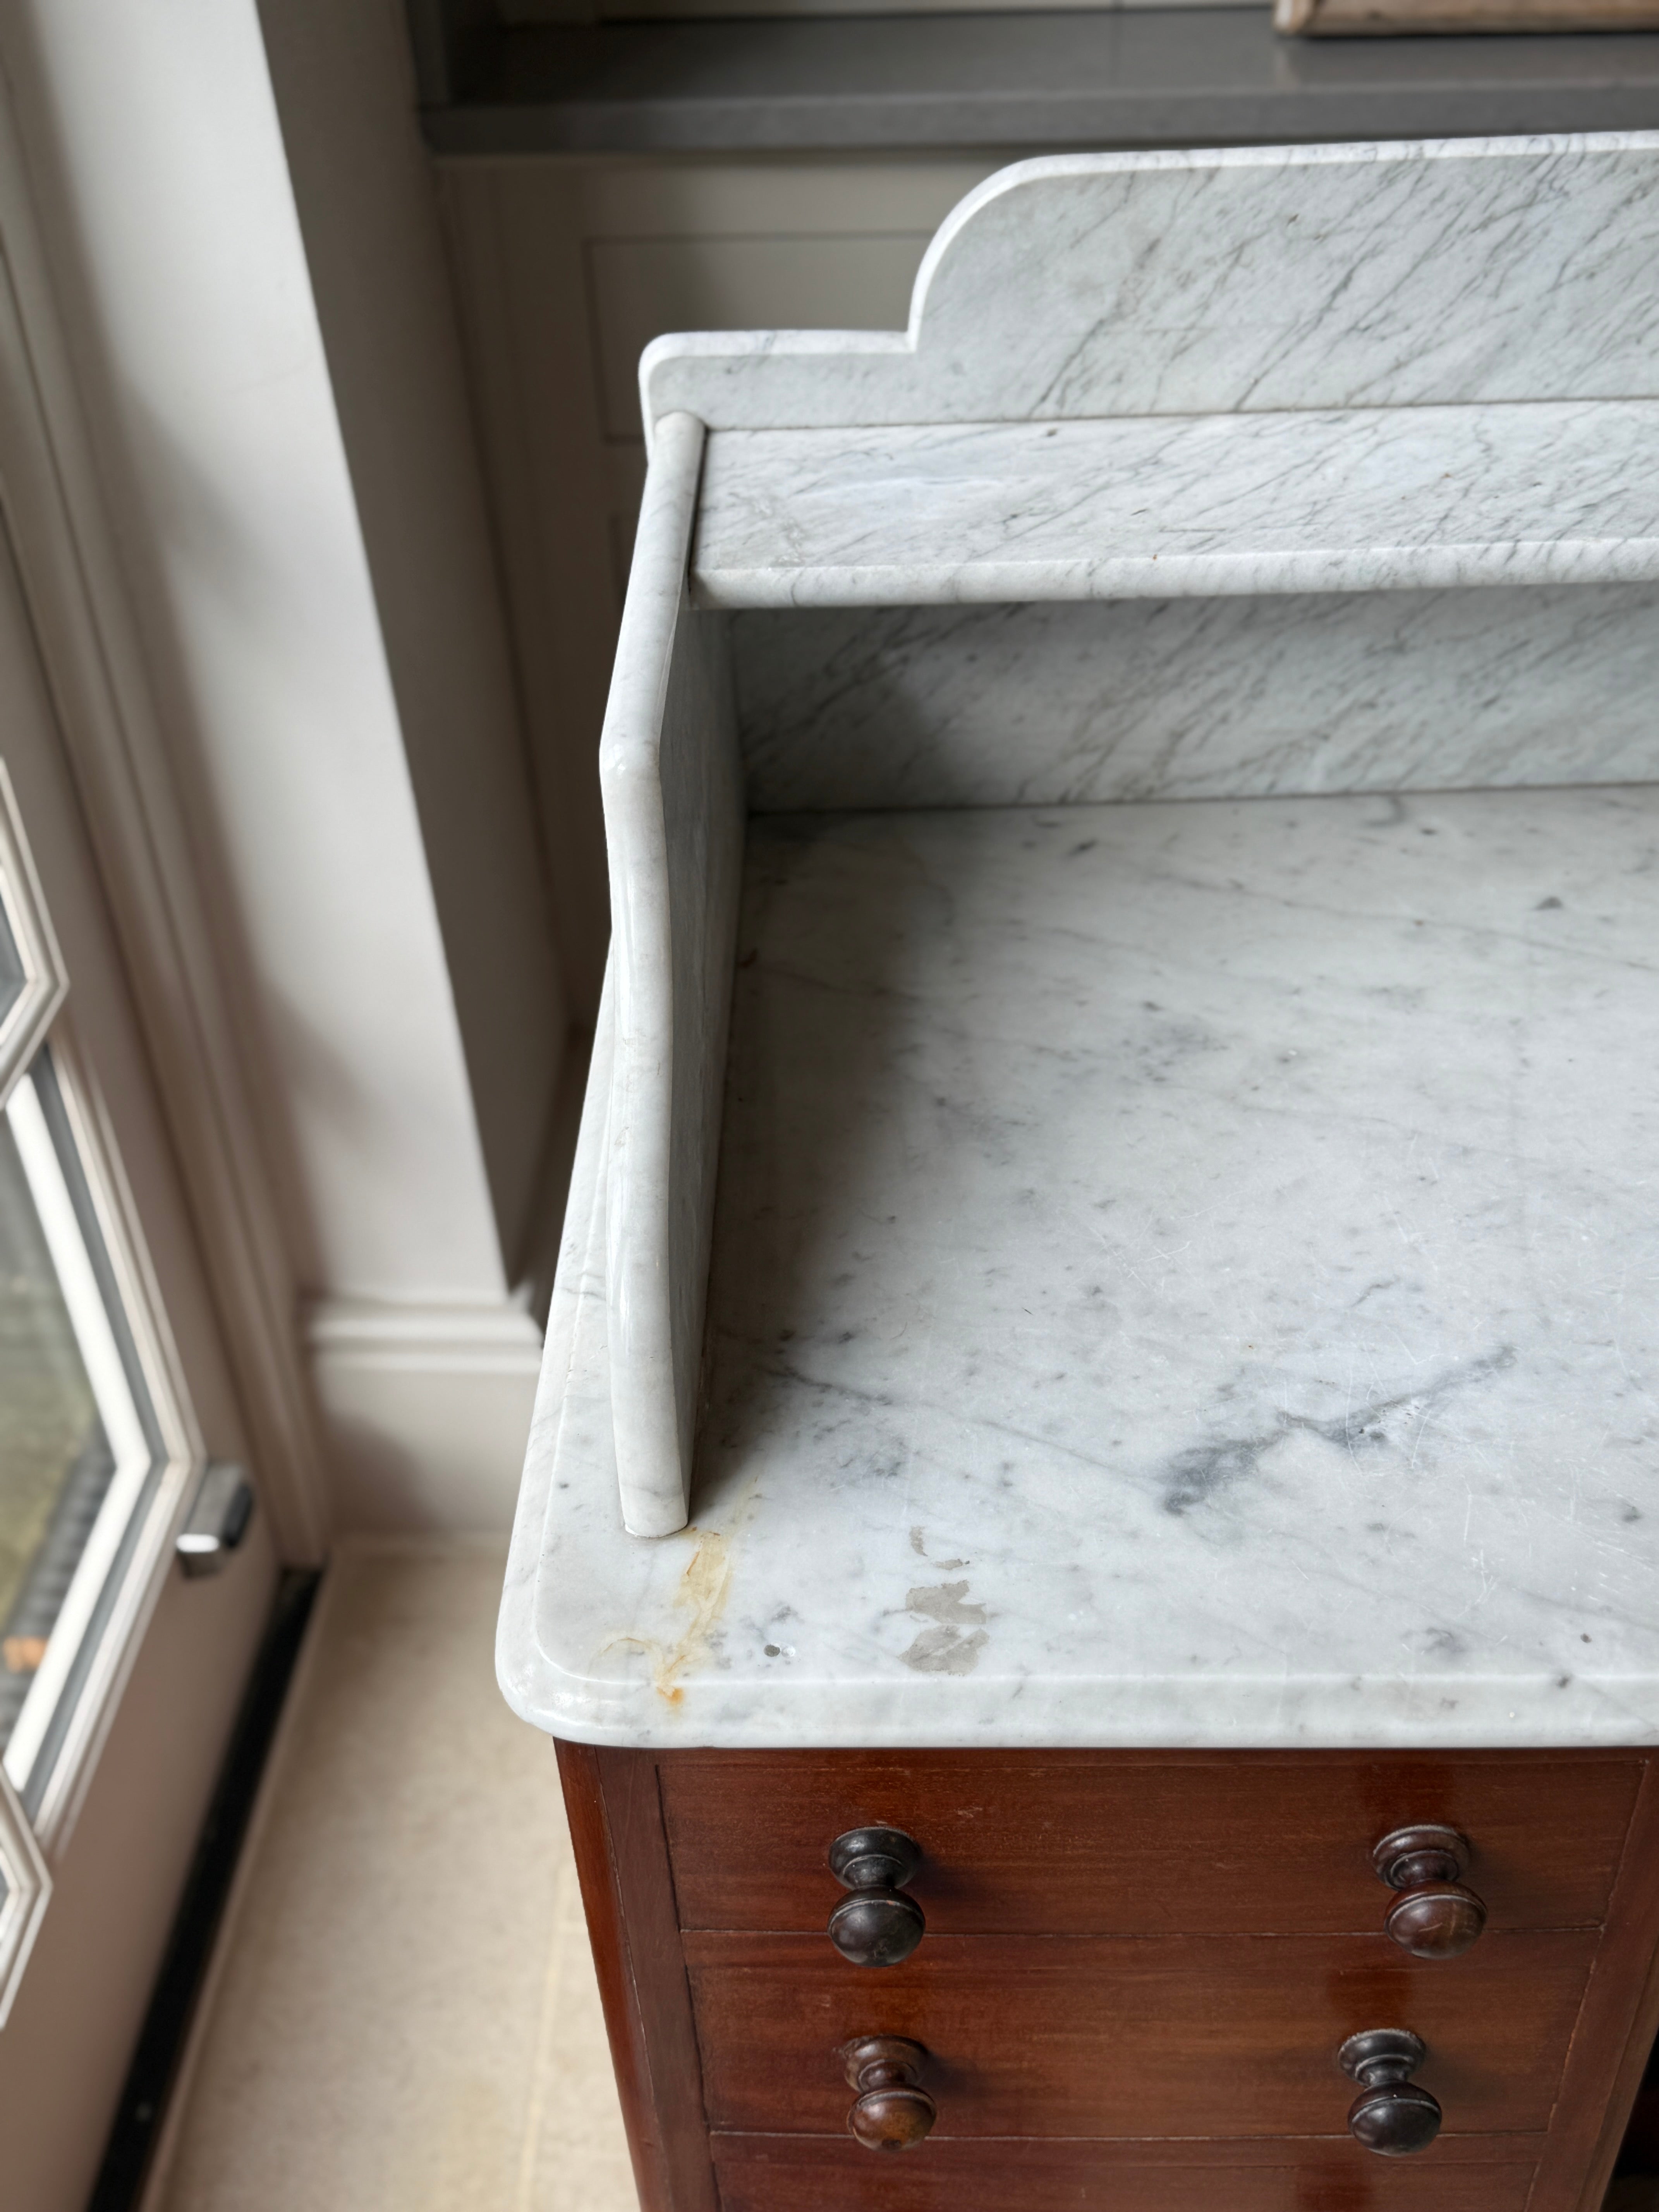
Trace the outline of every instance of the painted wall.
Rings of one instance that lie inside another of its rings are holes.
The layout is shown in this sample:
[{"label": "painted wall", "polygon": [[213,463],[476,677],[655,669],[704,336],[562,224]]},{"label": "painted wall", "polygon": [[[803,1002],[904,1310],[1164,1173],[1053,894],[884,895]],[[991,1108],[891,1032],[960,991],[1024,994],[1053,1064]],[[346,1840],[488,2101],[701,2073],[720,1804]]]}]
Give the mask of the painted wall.
[{"label": "painted wall", "polygon": [[[501,1528],[510,1515],[537,1358],[537,1333],[514,1291],[558,1083],[564,1027],[531,798],[453,342],[444,367],[445,294],[417,161],[389,162],[374,131],[411,125],[386,62],[381,0],[281,9],[283,74],[298,103],[296,172],[327,194],[335,229],[313,281],[254,0],[11,0],[0,33],[26,125],[32,175],[135,610],[259,1115],[263,1163],[279,1196],[285,1258],[325,1421],[339,1526]],[[335,112],[307,131],[322,101],[311,37],[331,36]],[[361,167],[330,163],[329,132],[356,143]],[[318,299],[334,301],[336,327],[325,345]],[[420,372],[392,390],[398,356]]]}]

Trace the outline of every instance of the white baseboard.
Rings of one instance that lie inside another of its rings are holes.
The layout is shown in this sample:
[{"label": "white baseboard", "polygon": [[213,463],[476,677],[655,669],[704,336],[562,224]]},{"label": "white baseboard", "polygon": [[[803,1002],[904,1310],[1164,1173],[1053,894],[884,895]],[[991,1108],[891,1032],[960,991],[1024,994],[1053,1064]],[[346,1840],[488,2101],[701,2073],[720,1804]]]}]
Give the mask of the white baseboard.
[{"label": "white baseboard", "polygon": [[330,1450],[337,1528],[365,1536],[503,1534],[510,1526],[520,1476],[541,1354],[541,1332],[520,1306],[416,1306],[352,1300],[321,1300],[307,1309],[303,1332]]}]

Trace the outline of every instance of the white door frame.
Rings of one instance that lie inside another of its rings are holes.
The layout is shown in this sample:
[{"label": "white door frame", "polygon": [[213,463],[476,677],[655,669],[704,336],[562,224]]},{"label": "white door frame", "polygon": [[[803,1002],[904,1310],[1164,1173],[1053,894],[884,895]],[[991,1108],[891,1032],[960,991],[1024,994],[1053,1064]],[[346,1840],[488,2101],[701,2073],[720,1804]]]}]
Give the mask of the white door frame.
[{"label": "white door frame", "polygon": [[[111,1574],[87,1576],[100,1595],[84,1616],[95,1634],[32,1772],[15,1767],[16,1792],[0,1788],[0,1857],[7,1860],[5,2021],[0,2027],[0,2131],[7,2140],[5,2201],[22,2212],[71,2212],[85,2203],[276,1577],[268,1513],[259,1513],[219,1577],[188,1579],[177,1570],[173,1543],[208,1455],[258,1467],[164,1107],[72,766],[6,531],[0,534],[0,739],[16,803],[7,915],[34,981],[33,1018],[12,1027],[13,1102],[27,1096],[39,1111],[9,1115],[117,1464],[112,1510],[92,1524]],[[46,1037],[53,1081],[22,1056],[68,979]],[[117,1499],[123,1462],[143,1464]],[[118,1365],[129,1395],[122,1407],[110,1377]]]},{"label": "white door frame", "polygon": [[94,453],[57,307],[8,93],[0,92],[0,483],[23,588],[108,899],[112,906],[237,1383],[279,1554],[292,1563],[317,1563],[325,1555],[331,1518],[313,1395],[296,1329],[297,1297],[221,966],[98,480]]}]

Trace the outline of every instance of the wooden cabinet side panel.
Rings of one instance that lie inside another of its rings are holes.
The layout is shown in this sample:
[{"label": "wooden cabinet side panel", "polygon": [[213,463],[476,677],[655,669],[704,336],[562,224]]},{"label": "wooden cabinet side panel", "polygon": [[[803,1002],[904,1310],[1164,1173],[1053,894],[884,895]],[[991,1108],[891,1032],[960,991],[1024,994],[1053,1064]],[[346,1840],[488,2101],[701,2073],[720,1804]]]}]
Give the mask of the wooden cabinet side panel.
[{"label": "wooden cabinet side panel", "polygon": [[573,1843],[641,2212],[719,2212],[703,2111],[701,2069],[664,1832],[654,1759],[647,1753],[602,1749],[559,1741],[556,1746]]},{"label": "wooden cabinet side panel", "polygon": [[1600,1944],[1564,2073],[1553,2119],[1528,2212],[1599,2212],[1659,2024],[1659,1764],[1648,1759]]}]

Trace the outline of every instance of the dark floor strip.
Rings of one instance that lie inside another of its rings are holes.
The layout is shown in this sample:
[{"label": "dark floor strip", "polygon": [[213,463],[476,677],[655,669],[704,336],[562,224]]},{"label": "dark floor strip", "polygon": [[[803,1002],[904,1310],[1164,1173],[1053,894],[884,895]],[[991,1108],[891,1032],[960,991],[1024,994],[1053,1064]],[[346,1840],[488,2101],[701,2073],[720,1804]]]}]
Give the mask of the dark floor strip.
[{"label": "dark floor strip", "polygon": [[131,2212],[140,2197],[270,1750],[320,1577],[315,1571],[290,1570],[284,1572],[204,1826],[87,2212]]}]

